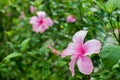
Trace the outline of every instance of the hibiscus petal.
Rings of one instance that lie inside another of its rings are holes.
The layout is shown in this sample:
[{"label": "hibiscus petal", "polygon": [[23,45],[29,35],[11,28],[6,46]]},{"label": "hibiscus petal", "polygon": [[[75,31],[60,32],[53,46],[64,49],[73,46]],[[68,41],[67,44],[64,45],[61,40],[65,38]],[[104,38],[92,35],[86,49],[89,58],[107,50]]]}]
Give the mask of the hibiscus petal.
[{"label": "hibiscus petal", "polygon": [[34,16],[30,19],[29,23],[32,24],[38,24],[38,18],[35,16]]},{"label": "hibiscus petal", "polygon": [[73,37],[73,43],[79,44],[81,47],[83,45],[84,39],[88,31],[82,30],[83,31],[76,32]]},{"label": "hibiscus petal", "polygon": [[67,22],[71,22],[72,23],[76,21],[75,17],[71,15],[70,15],[68,16],[67,16],[66,20]]},{"label": "hibiscus petal", "polygon": [[39,32],[39,28],[38,30],[39,26],[40,25],[33,25],[33,31],[37,33]]},{"label": "hibiscus petal", "polygon": [[101,44],[100,41],[93,39],[94,40],[90,40],[85,43],[83,47],[83,48],[85,52],[84,56],[85,55],[90,55],[94,53],[99,53],[101,48]]},{"label": "hibiscus petal", "polygon": [[77,56],[72,56],[71,58],[71,62],[69,64],[69,68],[72,74],[73,77],[75,73],[74,72],[74,66],[77,59]]},{"label": "hibiscus petal", "polygon": [[90,74],[93,70],[93,64],[90,58],[86,56],[84,56],[80,57],[77,61],[77,65],[80,72],[87,75],[91,75]]},{"label": "hibiscus petal", "polygon": [[47,29],[48,29],[48,26],[46,25],[33,25],[33,31],[37,33],[39,32],[42,33]]},{"label": "hibiscus petal", "polygon": [[47,28],[48,30],[48,26],[46,25],[41,25],[39,30],[42,34]]},{"label": "hibiscus petal", "polygon": [[48,17],[48,18],[45,19],[45,21],[48,26],[52,26],[53,24],[53,23],[52,19]]},{"label": "hibiscus petal", "polygon": [[46,17],[46,13],[43,11],[39,11],[41,12],[37,12],[38,17],[41,18],[45,18]]},{"label": "hibiscus petal", "polygon": [[69,43],[68,47],[62,52],[62,56],[63,58],[70,55],[76,54],[80,53],[78,51],[78,46],[77,45],[73,43]]}]

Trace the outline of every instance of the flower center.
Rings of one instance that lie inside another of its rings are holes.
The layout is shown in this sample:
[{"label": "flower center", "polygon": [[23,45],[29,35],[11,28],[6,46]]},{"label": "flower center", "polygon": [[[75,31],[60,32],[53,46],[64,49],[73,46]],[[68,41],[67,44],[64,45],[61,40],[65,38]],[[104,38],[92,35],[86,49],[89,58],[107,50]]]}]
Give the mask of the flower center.
[{"label": "flower center", "polygon": [[83,54],[85,53],[85,52],[83,48],[81,50],[82,55]]},{"label": "flower center", "polygon": [[77,54],[79,57],[84,55],[85,51],[83,48],[80,48],[78,52],[80,53]]},{"label": "flower center", "polygon": [[44,22],[43,18],[42,20],[41,18],[39,21],[39,24],[43,24]]}]

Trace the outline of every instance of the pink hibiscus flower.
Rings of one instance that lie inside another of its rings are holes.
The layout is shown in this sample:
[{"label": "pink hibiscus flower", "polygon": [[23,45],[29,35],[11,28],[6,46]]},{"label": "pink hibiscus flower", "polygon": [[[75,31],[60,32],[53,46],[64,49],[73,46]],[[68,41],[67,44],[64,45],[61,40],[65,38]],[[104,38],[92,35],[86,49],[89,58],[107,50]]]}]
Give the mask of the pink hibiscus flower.
[{"label": "pink hibiscus flower", "polygon": [[72,23],[76,22],[76,20],[74,16],[73,15],[69,15],[68,17],[67,15],[66,21]]},{"label": "pink hibiscus flower", "polygon": [[55,55],[57,55],[61,56],[61,53],[59,51],[52,47],[51,43],[49,46],[48,44],[48,48],[50,48]]},{"label": "pink hibiscus flower", "polygon": [[20,13],[19,19],[24,19],[25,17],[25,15],[23,11],[21,12]]},{"label": "pink hibiscus flower", "polygon": [[46,13],[41,11],[42,12],[38,12],[37,15],[38,16],[33,16],[30,20],[30,24],[34,25],[31,27],[33,27],[33,31],[37,32],[38,34],[38,32],[43,33],[47,28],[48,30],[48,27],[53,25],[53,22],[50,17],[47,17],[46,19]]},{"label": "pink hibiscus flower", "polygon": [[62,52],[62,56],[63,58],[70,55],[72,56],[71,58],[71,62],[69,64],[69,68],[72,73],[72,75],[73,77],[75,73],[74,72],[74,65],[77,60],[77,65],[80,72],[84,74],[89,75],[93,70],[93,64],[91,60],[87,55],[90,55],[94,53],[99,53],[101,48],[101,43],[97,40],[93,39],[86,42],[87,43],[83,43],[84,41],[84,39],[87,33],[88,32],[83,30],[81,31],[80,31],[76,33],[75,34],[73,37],[73,42],[71,43],[69,43],[68,47]]},{"label": "pink hibiscus flower", "polygon": [[117,37],[119,35],[119,31],[116,27],[116,29],[114,29],[114,31]]},{"label": "pink hibiscus flower", "polygon": [[30,8],[30,12],[33,13],[37,11],[36,7],[35,7],[31,5]]}]

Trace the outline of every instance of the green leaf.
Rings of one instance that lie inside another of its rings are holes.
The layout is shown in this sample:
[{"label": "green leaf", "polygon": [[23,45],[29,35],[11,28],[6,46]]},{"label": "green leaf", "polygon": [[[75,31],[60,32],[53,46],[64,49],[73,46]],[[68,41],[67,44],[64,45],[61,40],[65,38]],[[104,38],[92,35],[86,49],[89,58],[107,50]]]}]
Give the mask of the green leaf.
[{"label": "green leaf", "polygon": [[105,11],[105,4],[103,2],[99,2],[95,0],[93,0],[101,9]]},{"label": "green leaf", "polygon": [[12,53],[5,57],[4,60],[10,60],[12,58],[18,57],[23,55],[20,53],[15,52],[13,53]]},{"label": "green leaf", "polygon": [[28,44],[30,40],[31,39],[25,39],[21,44],[21,50],[23,51],[27,49],[28,48]]},{"label": "green leaf", "polygon": [[100,54],[104,67],[108,69],[112,68],[113,65],[117,63],[120,58],[120,46],[107,46],[103,48]]},{"label": "green leaf", "polygon": [[106,10],[109,14],[110,13],[120,5],[120,0],[108,0],[106,4]]},{"label": "green leaf", "polygon": [[105,12],[110,13],[118,7],[120,6],[120,1],[118,0],[109,0],[105,3],[96,1],[97,0],[93,0],[99,7],[105,11]]},{"label": "green leaf", "polygon": [[13,35],[14,31],[12,30],[4,32],[8,35],[8,37],[12,38],[10,37]]}]

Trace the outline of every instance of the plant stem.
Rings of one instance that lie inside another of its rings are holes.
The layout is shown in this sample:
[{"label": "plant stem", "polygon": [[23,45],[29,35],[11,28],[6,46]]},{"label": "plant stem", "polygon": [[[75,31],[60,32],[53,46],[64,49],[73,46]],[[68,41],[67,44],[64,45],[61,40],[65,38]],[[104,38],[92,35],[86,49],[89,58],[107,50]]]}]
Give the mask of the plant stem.
[{"label": "plant stem", "polygon": [[[79,0],[78,0],[78,4],[76,8],[76,12],[78,17],[79,25],[78,27],[82,26],[81,25],[80,21],[81,22],[83,22],[82,15],[81,10],[82,12],[82,2]],[[79,8],[78,9],[78,7],[79,7]]]},{"label": "plant stem", "polygon": [[87,79],[90,80],[90,75],[87,75]]},{"label": "plant stem", "polygon": [[77,14],[79,21],[79,28],[81,26],[80,22],[81,20],[80,13],[79,15],[79,10],[80,9],[76,8]]},{"label": "plant stem", "polygon": [[114,31],[114,27],[111,20],[110,14],[108,14],[108,19],[110,24],[112,28],[112,32],[115,38],[119,45],[120,45],[119,40],[116,35]]},{"label": "plant stem", "polygon": [[119,44],[120,46],[120,30],[119,21],[117,21],[118,25],[118,32]]}]

